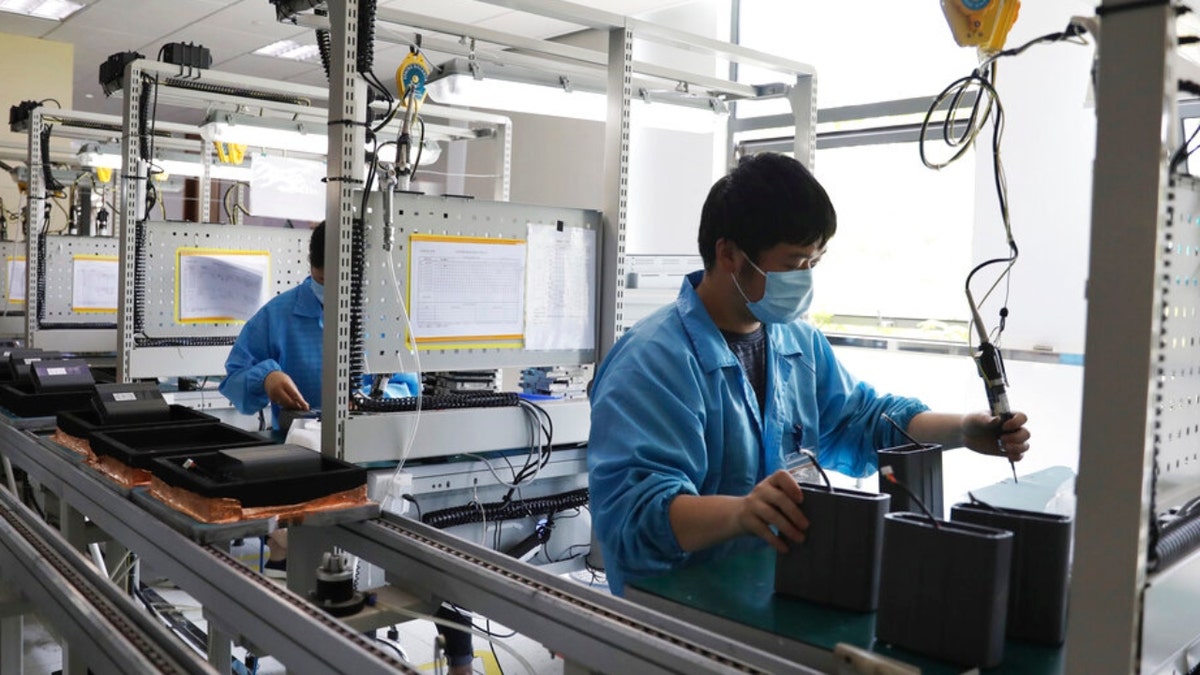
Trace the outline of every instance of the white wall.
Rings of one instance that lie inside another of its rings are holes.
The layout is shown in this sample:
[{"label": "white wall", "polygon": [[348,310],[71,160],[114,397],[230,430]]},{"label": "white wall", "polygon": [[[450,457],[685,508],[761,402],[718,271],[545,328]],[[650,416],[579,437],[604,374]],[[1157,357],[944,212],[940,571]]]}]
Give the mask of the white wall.
[{"label": "white wall", "polygon": [[[997,86],[1006,114],[1002,149],[1014,237],[1020,249],[1020,258],[1013,270],[1010,312],[1003,344],[1009,348],[1051,347],[1059,353],[1083,353],[1087,310],[1084,295],[1088,263],[1092,166],[1095,143],[1095,110],[1087,100],[1093,45],[1056,44],[1035,46],[1020,56],[1000,60]],[[989,127],[979,139],[977,158],[976,205],[974,256],[975,261],[1007,254],[993,181]],[[1037,36],[1064,29],[1071,15],[1092,15],[1095,3],[1084,0],[1024,3],[1007,43],[1011,48]],[[994,326],[1000,305],[992,301],[983,320]]]}]

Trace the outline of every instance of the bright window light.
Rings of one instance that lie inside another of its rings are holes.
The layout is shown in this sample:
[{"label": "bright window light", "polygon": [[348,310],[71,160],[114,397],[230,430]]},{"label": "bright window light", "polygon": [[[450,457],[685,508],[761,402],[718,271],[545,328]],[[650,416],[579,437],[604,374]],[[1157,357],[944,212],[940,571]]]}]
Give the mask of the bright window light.
[{"label": "bright window light", "polygon": [[290,40],[285,39],[267,45],[253,52],[254,54],[298,61],[313,61],[319,57],[319,46],[312,44],[303,44]]},{"label": "bright window light", "polygon": [[61,21],[85,6],[81,3],[68,0],[0,0],[0,11],[9,12],[39,18]]}]

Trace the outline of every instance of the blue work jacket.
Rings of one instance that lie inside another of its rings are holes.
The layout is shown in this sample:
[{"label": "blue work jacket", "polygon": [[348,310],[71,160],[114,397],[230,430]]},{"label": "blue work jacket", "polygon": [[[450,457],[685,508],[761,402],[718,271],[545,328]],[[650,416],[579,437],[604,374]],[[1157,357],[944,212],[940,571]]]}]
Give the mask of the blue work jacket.
[{"label": "blue work jacket", "polygon": [[802,447],[815,451],[822,466],[852,476],[865,476],[877,470],[876,449],[905,444],[905,440],[880,417],[884,412],[903,426],[927,407],[918,400],[876,393],[868,384],[858,381],[840,365],[823,333],[806,323],[766,325],[767,339],[765,410],[760,411],[752,386],[694,289],[704,272],[695,272],[686,279],[677,300],[638,323],[619,340],[598,370],[593,387],[588,461],[593,525],[602,548],[609,585],[615,594],[622,595],[626,579],[661,574],[683,565],[713,559],[766,542],[747,535],[689,555],[680,546],[669,523],[668,506],[678,494],[745,496],[759,482],[783,466],[784,455]]},{"label": "blue work jacket", "polygon": [[[267,374],[279,369],[292,378],[300,393],[312,408],[321,407],[321,375],[323,347],[323,301],[317,298],[312,278],[308,277],[298,286],[280,294],[265,304],[244,326],[226,360],[226,376],[219,389],[242,414],[255,414],[269,403],[264,385]],[[389,384],[387,393],[393,396],[409,396],[416,388],[417,378],[413,375],[399,374]],[[278,428],[279,407],[271,402],[273,428]]]}]

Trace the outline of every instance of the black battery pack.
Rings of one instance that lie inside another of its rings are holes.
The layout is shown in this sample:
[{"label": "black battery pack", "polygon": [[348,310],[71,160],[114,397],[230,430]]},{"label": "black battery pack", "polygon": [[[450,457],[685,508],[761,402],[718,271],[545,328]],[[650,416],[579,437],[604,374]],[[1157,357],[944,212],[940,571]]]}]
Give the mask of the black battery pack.
[{"label": "black battery pack", "polygon": [[1069,516],[987,506],[977,503],[958,503],[951,508],[951,520],[1007,530],[1014,534],[1013,559],[1010,578],[1007,629],[1007,637],[1055,646],[1060,645],[1065,641],[1068,598],[1068,579],[1073,526],[1073,518]]},{"label": "black battery pack", "polygon": [[883,524],[890,500],[889,495],[862,492],[802,483],[804,498],[802,509],[810,524],[803,543],[789,543],[789,552],[776,555],[775,591],[779,594],[853,611],[871,612],[877,609],[879,592],[879,574],[883,540]]},{"label": "black battery pack", "polygon": [[106,425],[140,423],[146,423],[158,421],[170,421],[171,411],[156,383],[114,383],[95,385],[92,406],[98,415],[100,424]]},{"label": "black battery pack", "polygon": [[936,525],[922,513],[890,513],[885,518],[880,597],[876,621],[876,637],[879,641],[963,666],[994,667],[1003,660],[1013,536],[1009,531],[965,523],[938,521]]},{"label": "black battery pack", "polygon": [[18,384],[32,384],[32,377],[30,368],[31,364],[46,360],[55,360],[62,359],[63,355],[58,352],[46,351],[34,348],[11,349],[8,359],[8,381]]},{"label": "black battery pack", "polygon": [[[936,517],[940,518],[944,516],[942,465],[942,446],[937,444],[909,444],[878,450],[878,463],[880,468],[890,466],[899,482],[907,487],[928,509]],[[910,495],[897,485],[885,479],[883,473],[879,473],[879,491],[891,496],[890,512],[920,512],[921,508]]]},{"label": "black battery pack", "polygon": [[185,489],[205,497],[237,499],[243,507],[254,507],[296,504],[365,486],[367,477],[365,469],[296,445],[275,445],[228,451],[220,451],[161,457],[152,462],[150,469],[155,476],[170,486]]},{"label": "black battery pack", "polygon": [[59,359],[38,361],[30,364],[30,373],[34,391],[40,393],[88,390],[94,385],[94,379],[87,363],[81,359]]}]

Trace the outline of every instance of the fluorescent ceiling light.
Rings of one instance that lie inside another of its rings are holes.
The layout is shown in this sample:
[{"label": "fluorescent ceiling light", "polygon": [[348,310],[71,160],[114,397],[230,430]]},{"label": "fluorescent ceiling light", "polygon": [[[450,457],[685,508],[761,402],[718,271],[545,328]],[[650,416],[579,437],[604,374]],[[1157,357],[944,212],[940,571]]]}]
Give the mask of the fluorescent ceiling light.
[{"label": "fluorescent ceiling light", "polygon": [[[197,157],[193,156],[187,159],[179,158],[158,158],[152,164],[164,173],[172,175],[200,178],[202,174],[202,165]],[[119,153],[97,149],[93,147],[86,147],[78,155],[81,166],[91,168],[122,169],[123,159]],[[215,163],[210,165],[209,177],[213,180],[228,180],[245,182],[250,180],[250,165],[234,165]]]},{"label": "fluorescent ceiling light", "polygon": [[314,44],[303,44],[286,39],[272,43],[254,51],[254,54],[298,61],[312,61],[319,57],[319,47]]},{"label": "fluorescent ceiling light", "polygon": [[328,141],[323,125],[302,122],[217,112],[201,128],[201,135],[206,142],[220,142],[240,144],[252,147],[264,147],[324,155],[328,149]]},{"label": "fluorescent ceiling light", "polygon": [[39,18],[61,21],[85,6],[81,3],[68,0],[0,0],[0,11],[9,12]]}]

